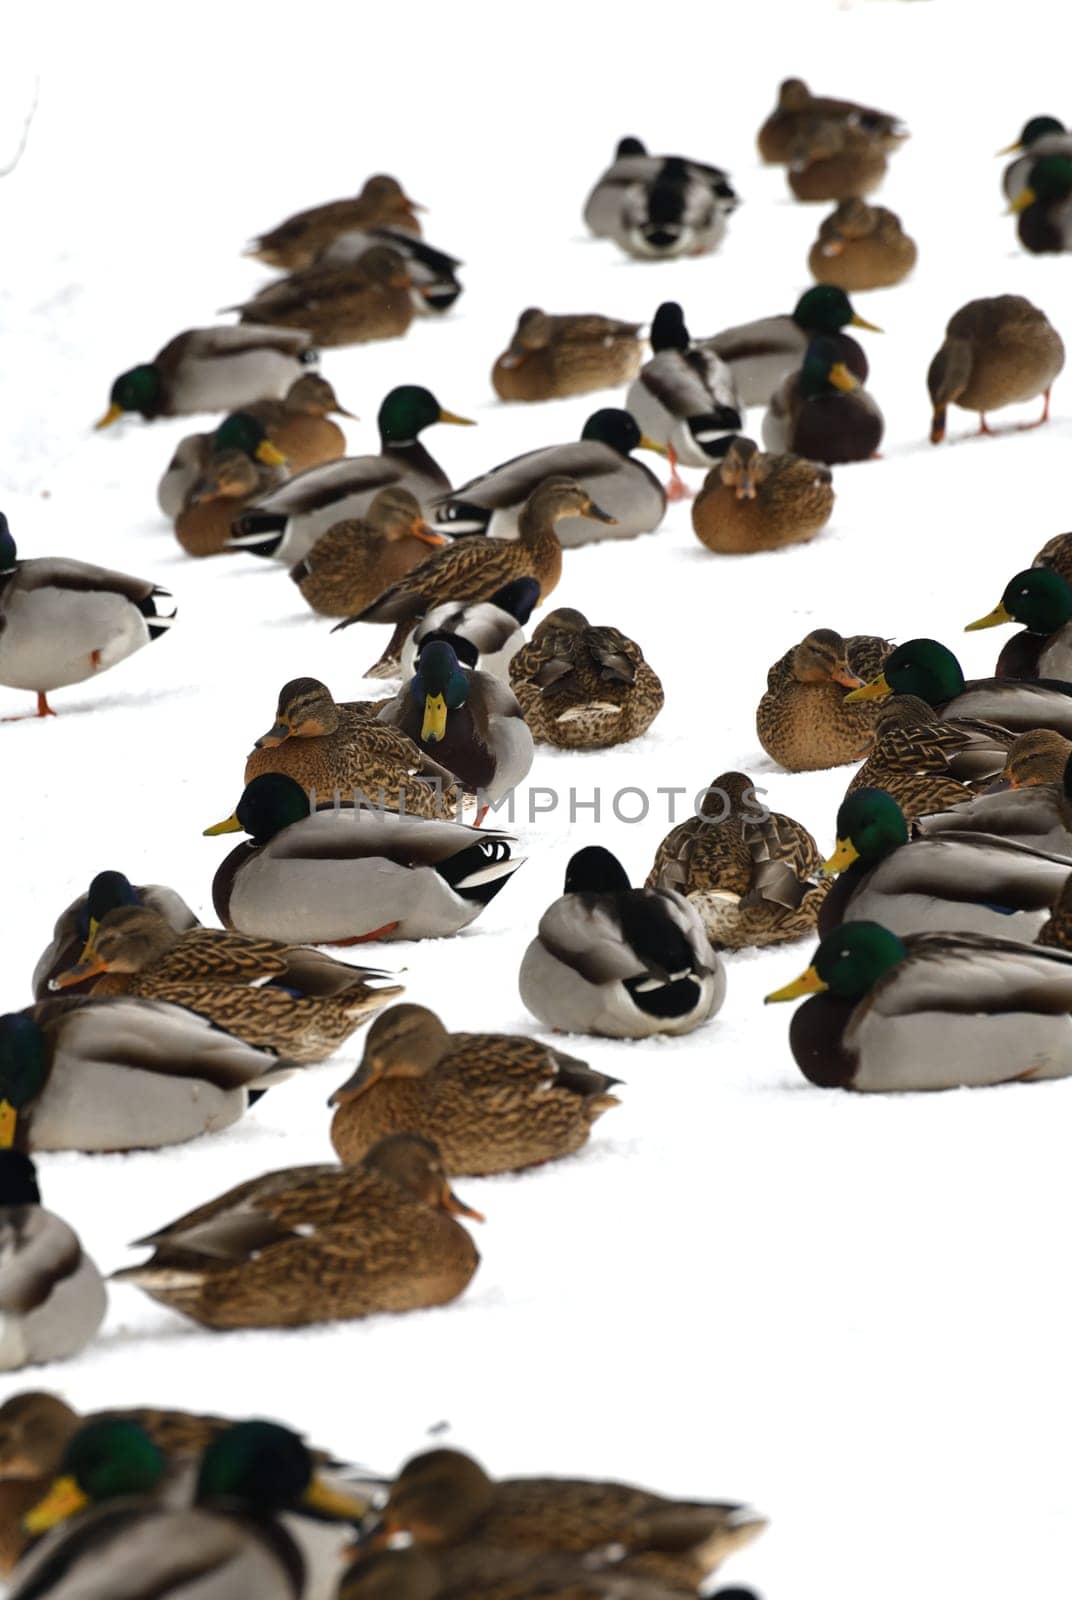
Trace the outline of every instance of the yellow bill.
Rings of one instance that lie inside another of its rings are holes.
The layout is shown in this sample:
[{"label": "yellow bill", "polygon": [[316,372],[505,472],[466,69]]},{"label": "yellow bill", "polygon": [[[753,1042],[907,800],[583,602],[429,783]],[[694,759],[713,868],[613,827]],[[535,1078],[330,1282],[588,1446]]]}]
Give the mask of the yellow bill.
[{"label": "yellow bill", "polygon": [[1008,611],[1002,602],[989,613],[965,626],[965,631],[978,631],[995,626],[1012,623],[1016,620]]},{"label": "yellow bill", "polygon": [[642,434],[637,446],[637,448],[650,451],[664,457],[667,455],[667,447],[646,435]]},{"label": "yellow bill", "polygon": [[475,421],[449,411],[442,408],[439,413],[438,420],[441,423],[466,426],[476,425]]},{"label": "yellow bill", "polygon": [[845,703],[852,703],[864,701],[885,699],[890,696],[893,692],[884,675],[880,674],[869,682],[858,688],[851,690],[845,697]]},{"label": "yellow bill", "polygon": [[114,424],[123,414],[123,408],[116,403],[112,402],[103,416],[94,424],[95,430],[102,430]]},{"label": "yellow bill", "polygon": [[341,1521],[358,1521],[367,1514],[370,1504],[368,1498],[354,1495],[336,1489],[319,1479],[314,1477],[302,1497],[301,1504],[304,1508]]},{"label": "yellow bill", "polygon": [[1026,187],[1016,198],[1011,201],[1008,210],[1008,214],[1017,214],[1025,210],[1035,202],[1037,198],[1036,194],[1030,187]]},{"label": "yellow bill", "polygon": [[447,724],[447,709],[444,697],[440,695],[426,695],[421,733],[421,739],[426,742],[441,742],[445,736]]},{"label": "yellow bill", "polygon": [[244,831],[236,815],[232,816],[203,830],[203,836],[215,836],[227,833],[240,832]]},{"label": "yellow bill", "polygon": [[845,870],[859,859],[859,853],[855,846],[849,838],[837,839],[835,850],[831,856],[822,863],[820,870],[825,877]]},{"label": "yellow bill", "polygon": [[14,1106],[5,1099],[0,1101],[0,1149],[9,1149],[13,1147],[17,1123],[17,1112]]},{"label": "yellow bill", "polygon": [[266,465],[279,467],[287,464],[287,458],[271,441],[264,439],[258,446],[255,453],[257,460]]},{"label": "yellow bill", "polygon": [[814,966],[810,966],[800,976],[784,987],[765,996],[765,1003],[775,1003],[792,1000],[805,996],[817,994],[826,991],[827,985],[819,976]]},{"label": "yellow bill", "polygon": [[34,1534],[41,1534],[72,1517],[87,1506],[88,1498],[73,1477],[65,1476],[56,1479],[43,1499],[36,1504],[23,1518],[23,1529]]},{"label": "yellow bill", "polygon": [[839,390],[846,393],[852,392],[860,387],[859,381],[844,363],[839,362],[831,366],[828,376],[831,383]]},{"label": "yellow bill", "polygon": [[858,314],[854,314],[851,319],[851,325],[857,327],[870,331],[883,334],[884,330],[880,327],[865,319]]}]

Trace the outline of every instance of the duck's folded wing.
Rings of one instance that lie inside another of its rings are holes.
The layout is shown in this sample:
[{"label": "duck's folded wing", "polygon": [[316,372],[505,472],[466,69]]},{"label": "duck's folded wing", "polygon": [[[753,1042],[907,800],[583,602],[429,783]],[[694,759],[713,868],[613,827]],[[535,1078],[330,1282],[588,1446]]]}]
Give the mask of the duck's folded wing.
[{"label": "duck's folded wing", "polygon": [[520,505],[547,477],[562,474],[575,478],[584,477],[590,479],[606,473],[613,467],[615,453],[595,441],[579,440],[527,452],[499,464],[488,472],[461,485],[455,490],[440,495],[432,504],[437,507],[459,501],[468,501],[489,509],[502,509]]},{"label": "duck's folded wing", "polygon": [[647,971],[645,963],[627,943],[613,901],[567,894],[551,905],[539,921],[538,936],[545,949],[557,960],[579,973],[587,982],[598,985],[635,977]]},{"label": "duck's folded wing", "polygon": [[493,829],[478,829],[445,820],[432,821],[383,810],[358,810],[344,808],[323,810],[279,833],[269,847],[275,860],[346,860],[383,854],[402,863],[436,865],[473,846],[512,845],[513,837]]},{"label": "duck's folded wing", "polygon": [[163,1254],[178,1252],[199,1254],[221,1260],[246,1258],[250,1252],[294,1235],[294,1226],[282,1220],[330,1179],[336,1178],[339,1169],[328,1164],[283,1169],[249,1180],[171,1222],[163,1228],[134,1242],[136,1248],[151,1247]]},{"label": "duck's folded wing", "polygon": [[712,398],[701,375],[688,361],[685,354],[677,351],[664,351],[653,357],[642,369],[639,381],[657,403],[670,415],[683,419],[707,414],[711,408]]},{"label": "duck's folded wing", "polygon": [[1057,785],[1048,784],[1021,788],[1005,792],[979,796],[949,811],[936,813],[919,818],[913,830],[917,836],[928,837],[947,832],[988,834],[1002,838],[1021,838],[1045,835],[1059,829],[1069,830],[1069,822],[1064,819]]},{"label": "duck's folded wing", "polygon": [[45,1303],[59,1282],[72,1276],[82,1260],[80,1243],[72,1229],[58,1217],[38,1206],[0,1207],[0,1321],[6,1315],[25,1316]]},{"label": "duck's folded wing", "polygon": [[637,667],[643,658],[639,647],[616,628],[609,626],[599,626],[587,629],[584,634],[584,642],[596,668],[604,679],[624,684],[633,684]]},{"label": "duck's folded wing", "polygon": [[871,1013],[888,1017],[931,1011],[972,1016],[1010,1012],[1033,1012],[1054,1017],[1072,1012],[1072,955],[1055,949],[968,933],[924,933],[906,939],[907,958],[887,971],[873,988],[865,1005],[858,1006],[844,1037],[848,1048],[863,1017]]},{"label": "duck's folded wing", "polygon": [[23,562],[18,570],[19,588],[25,592],[42,589],[57,589],[74,593],[111,592],[125,598],[138,608],[154,594],[163,593],[151,580],[144,580],[126,573],[60,557],[52,557]]},{"label": "duck's folded wing", "polygon": [[344,457],[299,473],[277,488],[250,501],[245,509],[270,512],[288,516],[300,513],[309,513],[329,507],[347,496],[387,485],[401,477],[401,472],[382,456]]},{"label": "duck's folded wing", "polygon": [[1072,871],[1072,856],[1053,856],[1019,842],[975,834],[950,832],[915,841],[896,850],[873,870],[869,886],[879,894],[913,894],[962,903],[984,904],[1007,910],[1043,910],[1052,906]]},{"label": "duck's folded wing", "polygon": [[210,359],[260,350],[288,353],[298,356],[312,344],[311,334],[303,330],[276,329],[252,324],[222,325],[179,335],[162,348],[154,364],[166,370],[184,358]]},{"label": "duck's folded wing", "polygon": [[286,968],[286,949],[272,940],[254,938],[220,929],[200,928],[191,931],[171,949],[153,972],[172,981],[204,979],[253,982],[265,978],[279,976]]}]

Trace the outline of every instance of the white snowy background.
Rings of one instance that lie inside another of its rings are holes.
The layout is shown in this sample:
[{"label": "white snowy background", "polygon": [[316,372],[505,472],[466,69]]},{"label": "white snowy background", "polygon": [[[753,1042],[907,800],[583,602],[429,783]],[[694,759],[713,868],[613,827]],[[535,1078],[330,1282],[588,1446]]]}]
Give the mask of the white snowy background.
[{"label": "white snowy background", "polygon": [[[352,452],[373,450],[378,402],[398,382],[421,382],[480,427],[432,430],[426,442],[456,482],[526,448],[570,438],[608,394],[537,407],[498,405],[487,375],[524,305],[649,319],[660,299],[679,298],[695,334],[790,307],[809,281],[805,256],[826,208],[791,201],[782,170],[759,166],[753,139],[784,75],[897,111],[913,128],[877,199],[898,211],[921,249],[913,279],[857,303],[886,333],[864,338],[887,427],[882,460],[835,470],[835,518],[815,543],[771,556],[719,559],[700,548],[681,505],[653,537],[569,552],[556,600],[629,631],[665,681],[666,708],[645,740],[609,753],[537,756],[531,784],[603,794],[604,824],[560,810],[516,829],[529,862],[473,929],[451,941],[367,949],[457,1029],[531,1029],[516,992],[517,964],[574,848],[600,837],[641,882],[669,819],[658,796],[642,825],[618,823],[608,808],[621,786],[702,785],[727,768],[743,768],[826,846],[849,772],[780,775],[758,749],[753,718],[769,664],[813,626],[948,640],[970,673],[988,673],[1002,635],[961,635],[1044,540],[1067,525],[1072,382],[1058,383],[1051,426],[973,439],[974,418],[952,411],[949,444],[931,448],[925,370],[951,312],[975,295],[1026,293],[1072,336],[1069,262],[1020,251],[993,155],[1034,112],[1069,113],[1067,55],[1052,3],[779,3],[370,5],[366,4],[55,8],[14,32],[0,74],[0,159],[15,146],[37,75],[41,94],[23,160],[0,184],[0,483],[21,554],[75,556],[150,576],[173,589],[180,613],[172,635],[101,679],[55,695],[60,718],[0,728],[0,835],[3,845],[0,1008],[27,1004],[31,968],[57,913],[102,867],[173,885],[211,921],[210,879],[230,842],[200,837],[239,798],[244,758],[289,677],[320,675],[341,699],[373,693],[360,676],[386,636],[370,627],[331,637],[277,566],[239,556],[198,563],[184,557],[155,509],[155,482],[190,420],[91,432],[115,374],[252,291],[267,273],[240,255],[246,239],[298,208],[356,190],[371,171],[390,170],[427,209],[426,237],[464,258],[465,294],[448,319],[417,321],[406,339],[327,353],[322,368],[361,421],[347,427]],[[1067,1264],[1069,1085],[1058,1084],[885,1100],[822,1093],[803,1082],[786,1047],[789,1008],[762,1008],[762,995],[804,967],[807,945],[731,957],[725,1009],[709,1026],[676,1043],[571,1041],[571,1048],[627,1083],[584,1155],[522,1176],[457,1184],[486,1215],[478,1277],[450,1309],[287,1334],[209,1335],[120,1285],[99,1339],[77,1361],[4,1378],[0,1398],[32,1383],[59,1388],[81,1407],[147,1402],[285,1417],[340,1453],[390,1472],[440,1425],[496,1473],[613,1474],[693,1497],[747,1497],[772,1519],[764,1538],[723,1570],[773,1600],[1067,1595],[1072,1322]],[[327,1095],[351,1070],[360,1042],[268,1096],[236,1129],[169,1152],[40,1159],[43,1190],[106,1271],[135,1259],[126,1242],[264,1169],[329,1157]],[[579,211],[622,134],[727,165],[744,199],[720,254],[677,264],[634,264],[584,234]],[[0,688],[0,716],[30,709],[29,697]]]}]

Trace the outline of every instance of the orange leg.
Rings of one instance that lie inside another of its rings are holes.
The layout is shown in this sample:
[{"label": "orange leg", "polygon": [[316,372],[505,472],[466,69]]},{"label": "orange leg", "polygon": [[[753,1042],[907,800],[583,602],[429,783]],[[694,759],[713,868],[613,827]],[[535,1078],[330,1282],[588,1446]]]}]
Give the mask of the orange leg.
[{"label": "orange leg", "polygon": [[1026,431],[1031,430],[1044,424],[1049,420],[1050,410],[1050,401],[1051,391],[1048,387],[1044,396],[1044,405],[1042,416],[1034,422],[1023,424],[1021,425],[1022,431]]},{"label": "orange leg", "polygon": [[480,827],[490,808],[489,805],[484,805],[478,812],[472,825],[477,828]]},{"label": "orange leg", "polygon": [[979,427],[977,431],[980,435],[992,436],[993,432],[988,425],[986,421],[985,414],[980,413],[980,418]]},{"label": "orange leg", "polygon": [[347,947],[377,940],[386,937],[394,931],[399,925],[397,920],[382,926],[363,935],[353,937],[348,939],[328,941],[341,947]]},{"label": "orange leg", "polygon": [[102,658],[102,650],[96,649],[90,653],[90,659],[91,665],[94,671],[99,670]]},{"label": "orange leg", "polygon": [[37,696],[37,712],[1,718],[0,722],[11,723],[26,720],[37,719],[56,716],[58,714],[48,705],[46,693],[38,691]]},{"label": "orange leg", "polygon": [[670,468],[670,478],[666,488],[667,499],[671,501],[678,501],[691,498],[692,492],[678,474],[676,453],[672,446],[667,446],[667,457]]}]

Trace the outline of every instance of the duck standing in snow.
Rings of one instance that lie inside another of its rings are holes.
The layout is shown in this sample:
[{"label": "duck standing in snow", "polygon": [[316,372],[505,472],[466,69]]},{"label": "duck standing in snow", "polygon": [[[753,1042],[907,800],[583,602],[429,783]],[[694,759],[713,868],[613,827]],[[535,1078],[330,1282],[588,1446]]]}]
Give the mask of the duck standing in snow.
[{"label": "duck standing in snow", "polygon": [[934,445],[945,439],[947,408],[952,404],[979,414],[979,433],[991,433],[985,415],[991,411],[1044,396],[1043,412],[1035,426],[1048,421],[1051,388],[1066,362],[1063,341],[1044,313],[1021,295],[1006,295],[969,301],[957,311],[947,324],[944,341],[932,360],[926,378],[933,410],[930,437]]},{"label": "duck standing in snow", "polygon": [[691,341],[680,304],[666,301],[657,310],[651,329],[652,359],[645,364],[627,392],[626,406],[644,435],[665,447],[672,470],[667,495],[670,499],[687,498],[690,493],[677,472],[677,464],[707,468],[724,454],[733,436],[741,430],[742,422],[741,404],[731,370],[717,353]]}]

